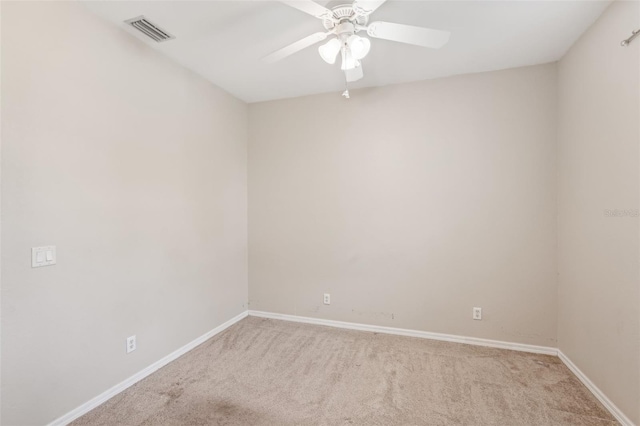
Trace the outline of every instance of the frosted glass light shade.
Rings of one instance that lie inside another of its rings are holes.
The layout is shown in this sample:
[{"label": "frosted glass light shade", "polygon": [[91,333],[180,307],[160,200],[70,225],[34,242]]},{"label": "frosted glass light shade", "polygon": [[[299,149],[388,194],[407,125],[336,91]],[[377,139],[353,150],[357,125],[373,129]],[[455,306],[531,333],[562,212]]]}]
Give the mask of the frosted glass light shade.
[{"label": "frosted glass light shade", "polygon": [[346,47],[342,49],[342,62],[341,69],[344,71],[353,69],[360,66],[360,62],[353,56],[349,48]]},{"label": "frosted glass light shade", "polygon": [[363,58],[369,53],[371,45],[370,40],[366,38],[355,35],[351,35],[347,40],[347,44],[349,47],[353,56],[357,61]]},{"label": "frosted glass light shade", "polygon": [[339,40],[335,38],[333,38],[326,43],[320,46],[319,46],[318,50],[320,55],[324,61],[330,64],[334,64],[336,60],[338,54],[341,48],[341,44]]}]

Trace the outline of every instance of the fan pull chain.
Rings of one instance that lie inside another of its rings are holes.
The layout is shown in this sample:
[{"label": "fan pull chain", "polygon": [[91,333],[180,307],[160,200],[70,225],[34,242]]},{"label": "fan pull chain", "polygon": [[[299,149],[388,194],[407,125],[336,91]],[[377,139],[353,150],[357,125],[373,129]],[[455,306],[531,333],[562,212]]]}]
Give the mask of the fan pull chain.
[{"label": "fan pull chain", "polygon": [[345,77],[345,90],[342,94],[343,97],[347,99],[351,98],[350,97],[349,91],[348,88],[348,82],[346,72],[344,73]]}]

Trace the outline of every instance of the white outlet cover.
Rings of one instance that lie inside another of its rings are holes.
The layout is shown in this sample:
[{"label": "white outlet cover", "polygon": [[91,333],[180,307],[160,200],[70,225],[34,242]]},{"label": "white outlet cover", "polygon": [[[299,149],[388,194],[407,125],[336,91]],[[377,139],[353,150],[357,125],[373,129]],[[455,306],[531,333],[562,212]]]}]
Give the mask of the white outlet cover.
[{"label": "white outlet cover", "polygon": [[136,335],[127,338],[126,351],[128,353],[129,353],[136,350],[137,345],[136,344]]},{"label": "white outlet cover", "polygon": [[330,305],[330,294],[326,293],[325,292],[323,301],[325,305]]},{"label": "white outlet cover", "polygon": [[473,319],[476,320],[481,320],[482,318],[482,308],[476,307],[474,307],[473,310]]}]

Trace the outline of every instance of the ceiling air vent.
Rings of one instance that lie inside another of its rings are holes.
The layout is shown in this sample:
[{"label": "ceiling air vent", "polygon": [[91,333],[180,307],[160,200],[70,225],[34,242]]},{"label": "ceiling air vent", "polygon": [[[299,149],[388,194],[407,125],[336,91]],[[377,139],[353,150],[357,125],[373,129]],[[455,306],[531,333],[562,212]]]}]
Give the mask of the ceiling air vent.
[{"label": "ceiling air vent", "polygon": [[162,42],[167,40],[174,39],[175,37],[155,24],[152,23],[143,16],[139,16],[125,21],[124,22],[129,25],[141,32],[150,38],[157,42]]}]

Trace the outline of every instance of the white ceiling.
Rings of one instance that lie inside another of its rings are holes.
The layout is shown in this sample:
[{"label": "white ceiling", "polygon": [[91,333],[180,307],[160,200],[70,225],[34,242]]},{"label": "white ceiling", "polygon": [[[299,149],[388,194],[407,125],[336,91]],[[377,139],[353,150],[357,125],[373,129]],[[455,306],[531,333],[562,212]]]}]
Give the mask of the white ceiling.
[{"label": "white ceiling", "polygon": [[[274,64],[262,62],[262,57],[301,38],[324,29],[320,20],[276,1],[233,1],[101,1],[85,2],[86,7],[161,52],[244,101],[253,102],[344,90],[344,78],[338,63],[332,66],[322,61],[315,45]],[[371,52],[363,61],[364,79],[350,84],[351,88],[377,86],[461,74],[495,70],[551,62],[559,59],[604,10],[611,1],[419,1],[389,1],[372,14],[370,21],[389,21],[451,31],[452,35],[448,44],[439,51],[373,38]],[[122,21],[142,15],[173,34],[177,39],[161,43],[155,43],[126,26]],[[349,1],[330,2],[319,0],[320,4],[331,6]]]}]

